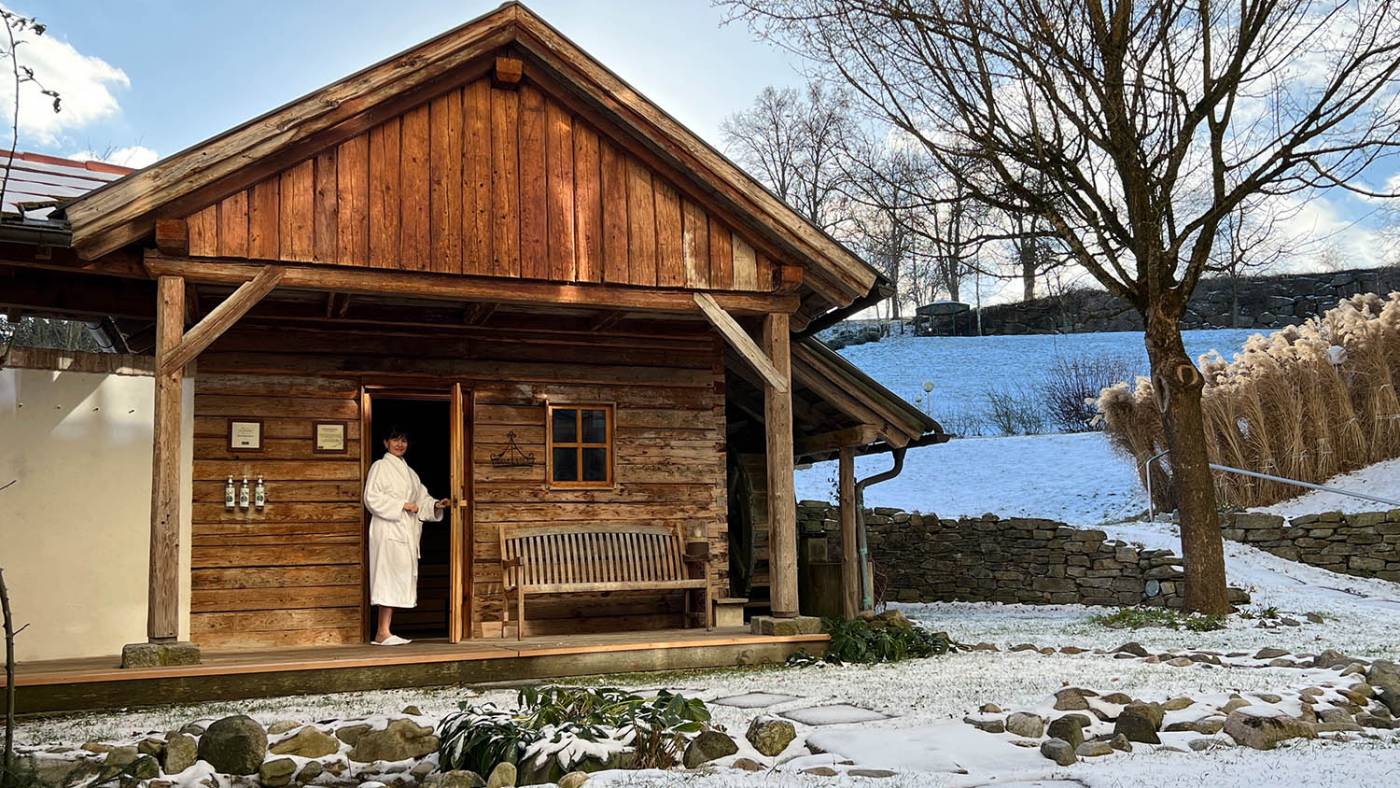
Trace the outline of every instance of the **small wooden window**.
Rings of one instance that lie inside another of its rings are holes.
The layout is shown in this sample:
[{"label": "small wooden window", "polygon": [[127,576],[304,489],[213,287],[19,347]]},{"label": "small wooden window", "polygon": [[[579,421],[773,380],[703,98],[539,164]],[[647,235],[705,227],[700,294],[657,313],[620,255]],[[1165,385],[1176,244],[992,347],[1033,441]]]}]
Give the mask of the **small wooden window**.
[{"label": "small wooden window", "polygon": [[613,483],[613,407],[608,405],[550,405],[547,412],[548,446],[548,479],[551,486],[572,488],[589,487],[610,487]]}]

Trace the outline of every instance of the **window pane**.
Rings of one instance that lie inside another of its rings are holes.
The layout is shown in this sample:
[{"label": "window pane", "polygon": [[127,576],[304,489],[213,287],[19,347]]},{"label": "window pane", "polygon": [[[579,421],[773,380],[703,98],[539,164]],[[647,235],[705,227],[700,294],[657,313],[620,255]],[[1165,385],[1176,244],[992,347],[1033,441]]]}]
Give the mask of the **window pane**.
[{"label": "window pane", "polygon": [[573,448],[554,448],[553,453],[553,476],[552,480],[558,482],[575,481],[579,480],[577,450]]},{"label": "window pane", "polygon": [[583,453],[583,481],[607,482],[607,458],[608,450],[601,448],[584,448]]},{"label": "window pane", "polygon": [[567,409],[554,409],[553,414],[553,442],[558,443],[571,443],[577,441],[577,409],[571,408]]},{"label": "window pane", "polygon": [[586,410],[582,412],[583,435],[583,442],[592,443],[607,443],[607,427],[606,410]]}]

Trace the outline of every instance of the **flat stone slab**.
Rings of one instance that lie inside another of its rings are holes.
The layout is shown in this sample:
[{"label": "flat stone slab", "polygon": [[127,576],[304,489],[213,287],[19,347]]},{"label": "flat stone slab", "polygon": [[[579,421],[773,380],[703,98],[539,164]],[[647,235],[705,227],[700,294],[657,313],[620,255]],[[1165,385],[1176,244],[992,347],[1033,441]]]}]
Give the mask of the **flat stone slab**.
[{"label": "flat stone slab", "polygon": [[713,701],[717,704],[738,708],[749,709],[764,708],[801,699],[801,697],[782,694],[757,692],[723,698]]},{"label": "flat stone slab", "polygon": [[888,715],[848,704],[836,704],[830,705],[804,708],[782,713],[781,716],[806,725],[819,726],[877,721],[887,719]]}]

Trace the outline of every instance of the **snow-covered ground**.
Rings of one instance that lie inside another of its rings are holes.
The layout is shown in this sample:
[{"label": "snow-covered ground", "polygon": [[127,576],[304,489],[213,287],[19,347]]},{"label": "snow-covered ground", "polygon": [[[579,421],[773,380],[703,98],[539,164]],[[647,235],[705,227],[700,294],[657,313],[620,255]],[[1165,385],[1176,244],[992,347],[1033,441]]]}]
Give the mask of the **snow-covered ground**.
[{"label": "snow-covered ground", "polygon": [[[1385,504],[1323,491],[1310,491],[1295,498],[1254,510],[1292,518],[1302,515],[1329,511],[1356,512],[1385,510],[1391,508]],[[1327,486],[1393,500],[1400,501],[1400,458],[1380,462],[1354,472],[1333,477],[1326,482]]]},{"label": "snow-covered ground", "polygon": [[[953,422],[962,414],[981,415],[986,409],[985,394],[990,387],[1036,387],[1058,358],[1069,359],[1112,357],[1124,360],[1131,369],[1146,375],[1147,361],[1142,332],[1104,332],[1076,334],[968,337],[939,337],[893,336],[877,342],[843,348],[838,352],[892,391],[914,403],[924,396],[924,383],[933,383],[931,415]],[[1210,350],[1217,350],[1228,359],[1241,350],[1247,338],[1258,331],[1243,329],[1214,329],[1182,332],[1187,351],[1193,359]]]},{"label": "snow-covered ground", "polygon": [[[944,444],[917,448],[907,452],[904,471],[894,479],[866,488],[866,506],[884,506],[954,517],[964,515],[1035,516],[1085,525],[1140,516],[1147,507],[1132,463],[1112,450],[1102,432],[990,438],[959,438]],[[802,499],[836,500],[836,463],[827,461],[797,472],[797,496]],[[857,478],[863,478],[891,466],[888,454],[858,458]]]}]

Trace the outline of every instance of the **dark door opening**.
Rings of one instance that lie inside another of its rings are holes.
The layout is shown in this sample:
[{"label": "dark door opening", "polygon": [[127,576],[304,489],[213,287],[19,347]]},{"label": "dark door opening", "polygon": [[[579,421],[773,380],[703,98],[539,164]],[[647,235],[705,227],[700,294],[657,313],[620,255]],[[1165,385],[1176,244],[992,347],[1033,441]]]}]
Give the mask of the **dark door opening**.
[{"label": "dark door opening", "polygon": [[[373,460],[384,455],[383,439],[395,427],[409,434],[409,448],[405,458],[432,496],[439,499],[451,497],[451,440],[450,401],[443,399],[426,399],[386,395],[373,397],[372,413]],[[448,506],[440,522],[424,522],[421,540],[416,609],[395,611],[393,621],[394,633],[412,639],[449,637],[450,604],[451,533],[457,509]],[[372,608],[369,616],[372,623],[376,613]]]}]

